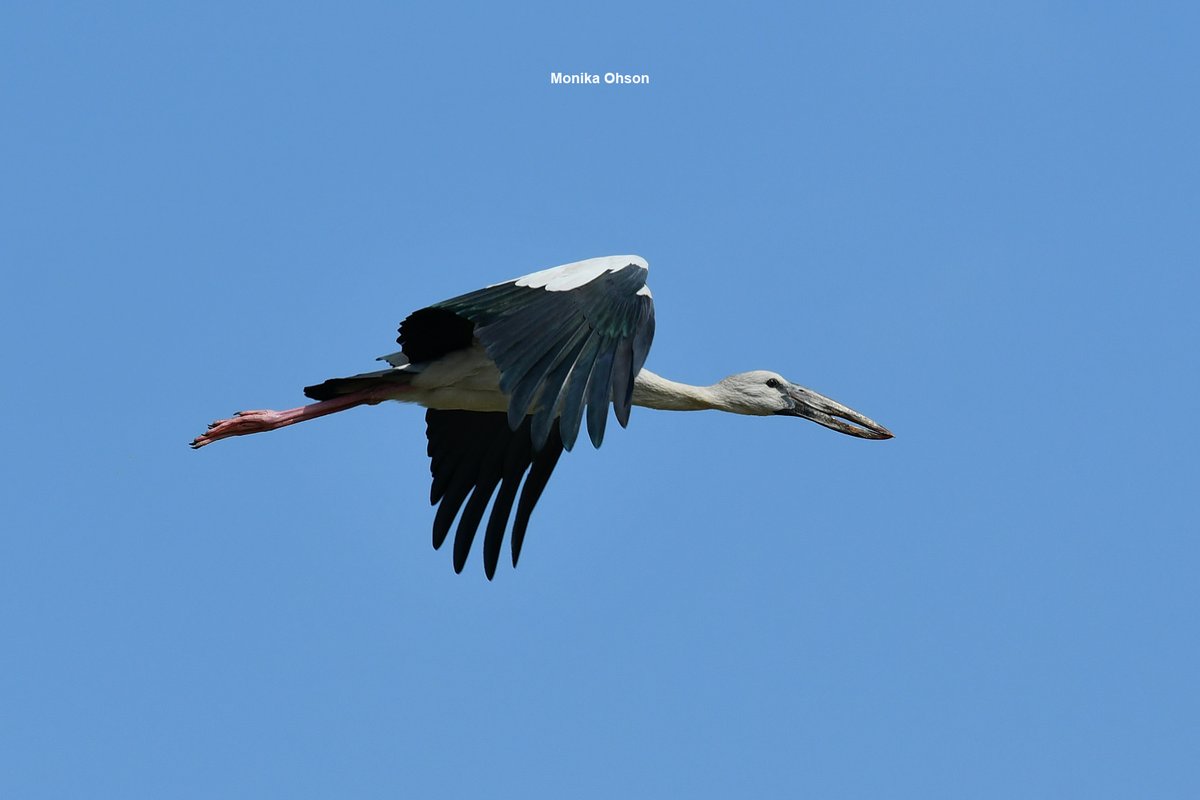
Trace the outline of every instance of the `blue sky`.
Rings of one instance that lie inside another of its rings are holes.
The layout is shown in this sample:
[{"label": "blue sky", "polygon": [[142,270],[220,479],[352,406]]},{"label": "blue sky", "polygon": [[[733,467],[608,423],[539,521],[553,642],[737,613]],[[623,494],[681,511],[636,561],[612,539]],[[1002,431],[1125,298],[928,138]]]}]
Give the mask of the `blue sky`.
[{"label": "blue sky", "polygon": [[[605,2],[588,8],[277,4],[37,4],[0,11],[0,256],[5,268],[5,529],[0,551],[0,793],[7,797],[718,797],[932,798],[1191,797],[1200,791],[1195,416],[1200,186],[1197,13],[1188,3],[1125,9],[1079,4],[756,5],[720,13]],[[210,420],[241,408],[291,407],[307,383],[371,368],[411,309],[538,268],[615,252],[649,259],[659,327],[647,367],[675,379],[707,384],[731,372],[766,367],[859,409],[897,432],[893,442],[862,442],[798,420],[635,411],[629,429],[565,456],[535,516],[519,567],[486,582],[477,553],[461,576],[429,545],[428,468],[420,409],[378,406],[192,453],[185,445]],[[550,86],[550,71],[649,73],[649,86]]]}]

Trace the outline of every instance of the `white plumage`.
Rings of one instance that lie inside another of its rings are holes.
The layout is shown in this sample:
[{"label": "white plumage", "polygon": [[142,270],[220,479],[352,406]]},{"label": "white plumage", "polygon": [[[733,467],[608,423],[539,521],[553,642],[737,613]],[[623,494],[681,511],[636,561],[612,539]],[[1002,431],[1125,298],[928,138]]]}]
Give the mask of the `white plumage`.
[{"label": "white plumage", "polygon": [[550,292],[569,291],[578,288],[594,280],[606,272],[615,272],[631,265],[639,267],[644,270],[648,269],[648,265],[644,259],[634,255],[595,258],[567,264],[531,273],[515,280],[515,285],[520,287],[543,288]]}]

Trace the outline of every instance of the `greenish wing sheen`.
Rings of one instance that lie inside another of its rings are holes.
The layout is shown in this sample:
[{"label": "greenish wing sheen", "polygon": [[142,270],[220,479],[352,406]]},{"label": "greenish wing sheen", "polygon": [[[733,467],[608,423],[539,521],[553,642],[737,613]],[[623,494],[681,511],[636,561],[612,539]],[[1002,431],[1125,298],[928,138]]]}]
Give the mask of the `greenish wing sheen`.
[{"label": "greenish wing sheen", "polygon": [[647,269],[632,263],[620,269],[602,274],[585,284],[566,291],[550,291],[540,287],[519,286],[512,281],[465,294],[432,306],[471,320],[475,334],[501,372],[500,389],[509,395],[508,423],[515,431],[531,413],[534,450],[544,447],[556,418],[563,447],[569,451],[576,441],[586,406],[588,435],[596,448],[602,443],[610,401],[620,425],[628,424],[634,379],[646,360],[654,334],[653,302],[648,293],[638,293],[645,286]]}]

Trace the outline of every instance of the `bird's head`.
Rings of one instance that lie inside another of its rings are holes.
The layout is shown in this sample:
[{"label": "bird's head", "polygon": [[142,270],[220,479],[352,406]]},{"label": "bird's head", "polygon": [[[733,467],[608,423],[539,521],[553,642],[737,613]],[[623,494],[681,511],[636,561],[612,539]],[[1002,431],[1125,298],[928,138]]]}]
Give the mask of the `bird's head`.
[{"label": "bird's head", "polygon": [[713,387],[725,410],[748,415],[780,415],[804,418],[839,432],[866,439],[888,439],[894,436],[889,430],[863,415],[831,399],[806,388],[790,382],[777,373],[761,370],[757,370],[728,376]]}]

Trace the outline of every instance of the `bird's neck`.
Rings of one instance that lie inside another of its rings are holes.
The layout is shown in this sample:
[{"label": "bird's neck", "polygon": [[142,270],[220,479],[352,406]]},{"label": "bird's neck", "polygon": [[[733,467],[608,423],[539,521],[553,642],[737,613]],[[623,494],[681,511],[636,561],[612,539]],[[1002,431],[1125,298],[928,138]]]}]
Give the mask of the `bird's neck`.
[{"label": "bird's neck", "polygon": [[723,409],[724,406],[718,393],[711,387],[695,386],[668,380],[643,368],[635,378],[632,399],[632,405],[662,410],[684,411],[695,410]]}]

